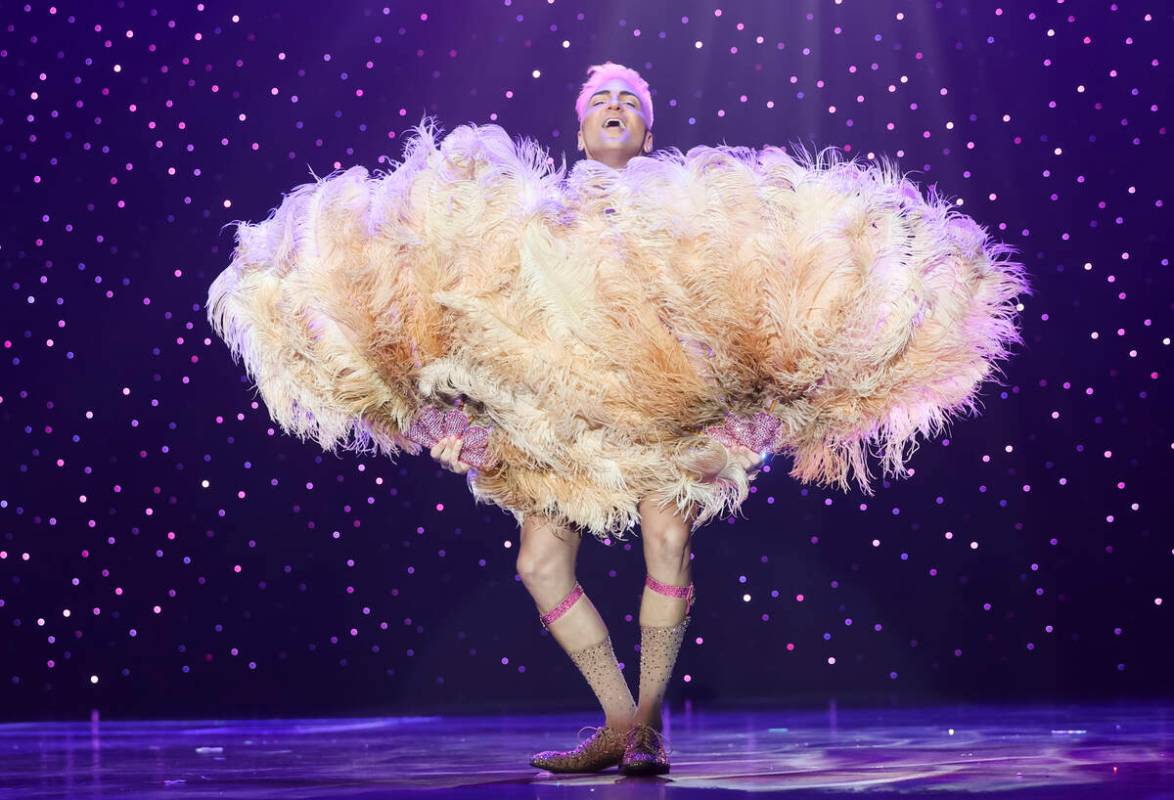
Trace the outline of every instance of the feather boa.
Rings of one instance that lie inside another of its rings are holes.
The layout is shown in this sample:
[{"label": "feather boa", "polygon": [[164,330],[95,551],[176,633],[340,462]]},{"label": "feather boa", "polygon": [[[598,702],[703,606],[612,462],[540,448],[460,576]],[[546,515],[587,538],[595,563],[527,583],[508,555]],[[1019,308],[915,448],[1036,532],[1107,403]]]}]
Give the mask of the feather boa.
[{"label": "feather boa", "polygon": [[591,160],[557,168],[539,144],[512,140],[499,126],[461,126],[444,137],[426,120],[407,143],[402,162],[384,174],[354,167],[294,188],[264,222],[238,222],[232,262],[210,287],[209,321],[251,375],[274,419],[287,431],[328,448],[419,453],[422,444],[406,435],[420,416],[460,406],[472,423],[491,429],[483,465],[468,476],[473,495],[523,517],[540,512],[603,537],[620,537],[637,522],[641,499],[697,510],[695,525],[738,509],[748,494],[748,477],[711,429],[767,412],[772,415],[770,451],[790,455],[794,479],[871,493],[870,455],[888,476],[900,476],[920,436],[936,436],[958,411],[977,411],[976,393],[1020,339],[1015,323],[1017,295],[1030,291],[1023,268],[979,226],[932,192],[926,197],[890,164],[860,165],[828,151],[792,156],[777,148],[700,147],[636,158],[620,171]]}]

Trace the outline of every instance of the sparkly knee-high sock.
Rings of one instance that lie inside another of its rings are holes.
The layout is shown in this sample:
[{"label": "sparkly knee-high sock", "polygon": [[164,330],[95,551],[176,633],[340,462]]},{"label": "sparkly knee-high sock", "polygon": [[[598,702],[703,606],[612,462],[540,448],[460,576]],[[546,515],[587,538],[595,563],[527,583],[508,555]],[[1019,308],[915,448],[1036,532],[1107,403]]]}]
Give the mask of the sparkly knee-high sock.
[{"label": "sparkly knee-high sock", "polygon": [[[608,727],[626,729],[631,723],[636,707],[631,691],[619,667],[610,636],[606,634],[604,639],[592,645],[574,650],[567,649],[568,655],[581,672],[599,701],[604,711]],[[575,587],[553,610],[539,616],[543,624],[547,629],[571,609],[584,594],[582,587],[577,582]]]},{"label": "sparkly knee-high sock", "polygon": [[680,622],[669,626],[653,626],[641,624],[641,646],[639,692],[641,722],[660,728],[659,713],[686,630],[691,620],[690,614],[695,597],[692,584],[686,587],[673,586],[661,583],[649,575],[646,579],[646,586],[659,594],[686,600],[685,616]]}]

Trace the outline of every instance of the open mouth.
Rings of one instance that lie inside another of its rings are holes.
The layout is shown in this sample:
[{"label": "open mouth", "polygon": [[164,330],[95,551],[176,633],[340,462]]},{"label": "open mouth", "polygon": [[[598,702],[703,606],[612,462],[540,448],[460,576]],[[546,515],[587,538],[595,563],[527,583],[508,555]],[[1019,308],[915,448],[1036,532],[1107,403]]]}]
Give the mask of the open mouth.
[{"label": "open mouth", "polygon": [[626,126],[622,120],[617,118],[609,118],[604,122],[602,127],[605,129],[626,130]]}]

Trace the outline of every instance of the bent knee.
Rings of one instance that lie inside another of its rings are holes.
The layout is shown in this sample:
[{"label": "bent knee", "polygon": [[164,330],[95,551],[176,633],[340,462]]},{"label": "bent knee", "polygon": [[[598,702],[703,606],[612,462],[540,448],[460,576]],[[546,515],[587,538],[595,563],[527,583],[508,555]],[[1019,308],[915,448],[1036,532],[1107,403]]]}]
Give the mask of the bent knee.
[{"label": "bent knee", "polygon": [[565,559],[552,558],[544,555],[523,552],[518,555],[515,566],[517,574],[525,585],[530,586],[551,584],[565,581],[567,577],[573,573],[572,564]]},{"label": "bent knee", "polygon": [[688,550],[691,542],[692,532],[688,526],[679,524],[669,524],[665,525],[651,525],[641,531],[645,541],[645,549],[658,554],[673,555],[678,555]]}]

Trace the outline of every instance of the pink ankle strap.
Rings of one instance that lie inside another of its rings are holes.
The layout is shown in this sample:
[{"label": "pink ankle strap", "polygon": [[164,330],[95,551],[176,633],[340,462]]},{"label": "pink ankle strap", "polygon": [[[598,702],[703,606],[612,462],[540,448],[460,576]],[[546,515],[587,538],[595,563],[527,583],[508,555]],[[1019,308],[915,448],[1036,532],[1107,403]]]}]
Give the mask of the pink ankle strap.
[{"label": "pink ankle strap", "polygon": [[654,591],[663,595],[680,599],[686,599],[687,603],[686,614],[690,613],[695,600],[694,584],[692,582],[686,587],[676,586],[663,583],[655,579],[650,574],[646,576],[645,585]]},{"label": "pink ankle strap", "polygon": [[548,612],[539,616],[541,622],[544,628],[549,628],[549,626],[567,612],[574,603],[584,594],[584,590],[577,581],[575,586],[567,596],[554,608]]}]

